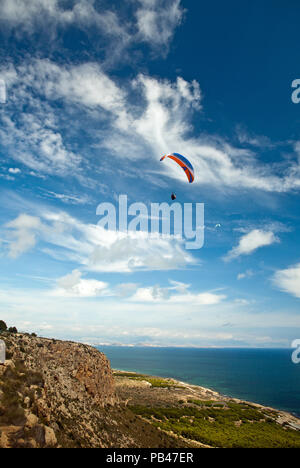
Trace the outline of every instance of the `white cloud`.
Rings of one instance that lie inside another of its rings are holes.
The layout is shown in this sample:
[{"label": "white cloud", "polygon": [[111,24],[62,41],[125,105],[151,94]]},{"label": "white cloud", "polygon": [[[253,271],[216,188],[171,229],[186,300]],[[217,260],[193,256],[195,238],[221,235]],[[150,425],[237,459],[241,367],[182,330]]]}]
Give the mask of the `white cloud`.
[{"label": "white cloud", "polygon": [[[95,166],[95,146],[102,158],[101,171],[110,171],[111,167],[103,154],[110,153],[111,157],[128,159],[128,163],[117,169],[124,172],[128,178],[134,171],[129,161],[139,159],[141,169],[154,183],[164,184],[163,176],[185,181],[185,175],[170,161],[159,164],[159,156],[175,150],[188,156],[194,166],[196,175],[194,186],[209,185],[221,190],[235,188],[259,189],[269,192],[286,192],[300,187],[300,170],[297,144],[293,145],[296,158],[285,162],[280,176],[277,169],[259,162],[254,153],[247,149],[235,148],[216,136],[190,136],[193,129],[191,122],[194,111],[201,111],[202,95],[199,85],[195,80],[188,82],[181,77],[172,82],[141,75],[120,87],[97,63],[89,62],[79,65],[59,65],[48,60],[32,60],[19,66],[16,70],[11,66],[4,70],[7,76],[8,87],[13,89],[10,99],[11,105],[2,116],[1,141],[11,157],[20,161],[39,174],[74,175],[84,184],[88,181],[83,175],[83,169]],[[68,134],[81,131],[83,118],[92,126],[101,123],[99,132],[88,131],[89,125],[85,125],[88,136],[83,147],[84,158],[80,151],[73,151],[72,144],[68,143]],[[53,107],[58,99],[65,107],[65,112],[60,113],[61,122]],[[16,103],[30,109],[28,113],[14,112]],[[67,121],[72,114],[72,127],[68,129]],[[161,174],[159,179],[153,176],[157,171]],[[146,162],[143,154],[149,155]],[[153,159],[150,166],[148,158]]]},{"label": "white cloud", "polygon": [[5,104],[6,102],[6,85],[5,80],[1,79],[0,80],[0,104]]},{"label": "white cloud", "polygon": [[[14,159],[22,162],[37,174],[76,175],[85,184],[88,178],[81,175],[81,166],[83,162],[88,166],[88,161],[84,161],[79,152],[72,151],[71,145],[66,142],[68,134],[77,130],[81,131],[82,125],[79,121],[82,116],[82,106],[89,117],[89,111],[98,110],[97,115],[92,117],[100,120],[104,119],[103,111],[107,112],[106,121],[112,118],[116,121],[115,125],[121,126],[126,120],[126,112],[124,103],[125,95],[107,75],[103,73],[99,65],[92,63],[76,66],[59,66],[49,60],[33,60],[24,63],[15,69],[11,66],[0,71],[7,79],[8,86],[11,90],[11,96],[5,112],[1,116],[0,140],[10,156]],[[70,105],[80,106],[80,116],[74,117],[75,111],[68,117],[64,112],[56,113],[53,107],[55,100],[63,99],[70,112]],[[20,109],[29,109],[25,112],[20,110],[16,114],[15,105]],[[72,118],[72,126],[69,125]]]},{"label": "white cloud", "polygon": [[138,284],[136,283],[122,283],[118,285],[117,285],[115,289],[115,292],[116,296],[120,296],[121,298],[125,298],[131,296],[137,290],[138,286]]},{"label": "white cloud", "polygon": [[95,6],[95,0],[76,0],[70,8],[64,8],[61,4],[60,0],[29,0],[0,0],[1,12],[1,20],[6,26],[18,27],[18,35],[22,32],[32,35],[37,29],[41,30],[46,24],[48,29],[47,32],[54,39],[57,27],[61,26],[66,27],[74,24],[83,29],[86,29],[93,26],[97,28],[99,32],[102,32],[110,36],[121,37],[124,42],[128,34],[125,28],[120,22],[118,16],[112,11],[102,9],[99,13]]},{"label": "white cloud", "polygon": [[57,199],[63,202],[63,203],[75,205],[80,205],[89,203],[90,201],[89,197],[86,195],[78,196],[66,194],[61,194],[54,192],[50,191],[46,191],[47,196],[51,198]]},{"label": "white cloud", "polygon": [[250,134],[241,126],[237,126],[236,131],[239,142],[243,145],[248,145],[261,148],[272,148],[275,146],[268,137],[261,135],[254,135]]},{"label": "white cloud", "polygon": [[22,214],[12,221],[6,224],[6,227],[10,229],[10,235],[14,239],[9,244],[9,257],[16,258],[34,247],[36,243],[36,236],[39,231],[41,227],[41,223],[39,218],[31,216],[24,214]]},{"label": "white cloud", "polygon": [[108,287],[107,283],[93,279],[82,279],[82,273],[78,270],[73,270],[72,273],[65,276],[57,280],[57,289],[52,293],[57,296],[76,297],[88,297],[101,296],[109,294],[107,287]]},{"label": "white cloud", "polygon": [[72,173],[77,169],[81,162],[81,157],[67,148],[60,132],[52,125],[47,123],[46,115],[31,114],[19,112],[14,121],[8,112],[2,116],[2,127],[0,130],[0,139],[3,145],[8,148],[9,154],[15,159],[25,164],[30,168],[43,173],[64,175],[71,172]]},{"label": "white cloud", "polygon": [[[47,289],[33,288],[27,289],[17,288],[14,281],[12,286],[6,285],[0,292],[0,312],[2,319],[24,331],[41,333],[43,326],[52,326],[48,335],[57,338],[82,340],[94,343],[101,342],[127,344],[156,344],[162,346],[181,346],[248,345],[257,346],[258,341],[262,345],[289,346],[294,336],[294,331],[299,325],[299,317],[293,311],[273,309],[269,314],[255,314],[255,331],[253,327],[253,312],[249,306],[243,306],[243,311],[241,315],[241,304],[227,300],[211,306],[204,305],[177,303],[166,301],[156,302],[133,302],[126,298],[102,296],[83,297],[78,301],[79,296],[72,294],[62,298],[54,295],[48,284]],[[223,328],[225,316],[230,323],[230,328]],[[271,340],[266,338],[265,329],[268,329]],[[23,311],[20,319],[20,310]],[[228,337],[227,343],[223,342]],[[230,334],[233,338],[230,342]]]},{"label": "white cloud", "polygon": [[300,263],[290,267],[289,268],[277,271],[274,276],[273,279],[274,284],[281,290],[286,292],[300,299]]},{"label": "white cloud", "polygon": [[[139,114],[127,104],[126,111],[126,120],[123,127],[115,125],[110,128],[101,144],[112,152],[117,157],[126,157],[134,159],[146,153],[153,158],[154,165],[151,170],[185,182],[184,176],[173,163],[158,167],[158,156],[175,150],[189,157],[195,169],[196,176],[194,185],[204,186],[209,185],[221,190],[228,188],[238,189],[242,187],[252,190],[257,189],[269,192],[286,192],[300,187],[300,169],[298,159],[285,166],[281,176],[270,166],[259,162],[252,151],[247,149],[235,148],[216,136],[207,136],[190,137],[192,129],[191,120],[194,111],[201,110],[201,91],[199,85],[196,81],[188,82],[180,77],[173,83],[143,75],[139,75],[133,82],[135,90],[141,93],[143,99]],[[145,174],[150,169],[145,167]]]},{"label": "white cloud", "polygon": [[8,171],[10,174],[14,174],[15,175],[21,173],[21,170],[18,168],[9,168]]},{"label": "white cloud", "polygon": [[264,231],[259,229],[255,229],[241,237],[239,241],[239,244],[230,251],[228,253],[224,258],[225,261],[229,261],[242,255],[248,255],[252,253],[259,248],[270,245],[274,243],[279,241],[273,232],[269,231]]},{"label": "white cloud", "polygon": [[172,280],[169,280],[169,282],[171,285],[169,288],[169,290],[173,290],[181,294],[185,294],[190,287],[190,284],[188,284]]},{"label": "white cloud", "polygon": [[[59,38],[60,32],[72,26],[76,26],[87,34],[93,28],[95,44],[106,43],[106,63],[110,64],[117,60],[121,60],[128,56],[129,47],[144,40],[150,47],[154,47],[158,53],[165,54],[174,33],[175,28],[180,24],[183,14],[183,10],[180,6],[180,0],[137,0],[134,14],[130,16],[121,13],[122,9],[117,12],[105,7],[95,0],[75,0],[72,5],[64,6],[60,0],[7,0],[0,0],[2,29],[13,30],[17,37],[22,37],[24,34],[33,38],[36,31],[43,32],[47,31],[48,37],[53,41]],[[163,46],[163,48],[158,49],[158,45]]]},{"label": "white cloud", "polygon": [[161,288],[161,287],[157,285],[150,287],[138,288],[134,295],[130,298],[134,302],[160,302],[168,299],[169,295],[169,292],[168,288]]},{"label": "white cloud", "polygon": [[252,270],[248,270],[243,273],[239,273],[237,277],[237,280],[245,279],[246,278],[250,278],[254,274]]},{"label": "white cloud", "polygon": [[226,299],[225,295],[218,294],[214,294],[209,292],[205,292],[203,293],[194,294],[190,293],[188,294],[174,295],[170,298],[170,302],[175,303],[189,304],[200,305],[213,305],[217,304]]},{"label": "white cloud", "polygon": [[[151,345],[158,344],[162,345],[163,340],[177,340],[177,341],[190,339],[195,341],[206,338],[206,339],[229,340],[233,339],[233,335],[229,333],[213,332],[203,332],[196,330],[183,330],[175,329],[167,330],[162,328],[156,327],[136,327],[130,330],[123,331],[123,335],[135,336],[143,338],[145,341],[140,342],[139,345]],[[122,332],[119,329],[118,332],[121,336]],[[114,331],[116,334],[117,328]]]},{"label": "white cloud", "polygon": [[13,23],[17,23],[24,24],[24,22],[31,21],[33,16],[37,16],[44,13],[54,14],[57,7],[57,0],[31,0],[30,2],[26,2],[26,0],[1,0],[1,16],[2,20],[9,21]]},{"label": "white cloud", "polygon": [[66,27],[74,25],[84,30],[93,27],[101,34],[107,37],[111,36],[120,42],[114,45],[120,48],[120,43],[127,45],[128,43],[142,40],[148,42],[151,46],[160,44],[165,46],[169,44],[175,29],[181,22],[184,10],[180,7],[180,0],[138,0],[135,15],[136,20],[122,17],[111,10],[104,8],[93,0],[76,0],[73,5],[68,8],[64,8],[59,0],[14,0],[0,0],[1,19],[6,27],[18,27],[17,32],[20,36],[22,32],[32,35],[36,29],[41,29],[46,25],[52,38],[56,36],[58,27]]},{"label": "white cloud", "polygon": [[[199,84],[195,81],[189,83],[179,76],[174,84],[166,80],[161,81],[140,74],[134,83],[142,92],[146,100],[146,106],[144,112],[139,118],[134,120],[132,125],[135,131],[153,150],[157,155],[171,150],[173,146],[177,146],[178,141],[190,128],[188,113],[195,109],[200,109],[201,95]],[[178,151],[184,152],[182,147],[184,142],[182,141]]]},{"label": "white cloud", "polygon": [[15,179],[14,177],[6,174],[1,174],[0,172],[0,178],[4,179],[8,181],[14,181]]},{"label": "white cloud", "polygon": [[48,60],[36,60],[26,70],[30,75],[30,79],[33,85],[42,92],[50,99],[56,99],[63,98],[68,102],[78,103],[91,108],[100,107],[107,111],[117,114],[123,112],[125,94],[102,70],[98,63],[86,63],[81,65],[71,66],[60,66]]},{"label": "white cloud", "polygon": [[127,272],[135,270],[170,270],[184,267],[193,263],[193,259],[191,255],[185,251],[181,241],[172,236],[168,237],[149,234],[142,232],[131,233],[101,232],[99,229],[98,246],[96,243],[89,259],[88,265],[89,269],[96,271],[122,271]]},{"label": "white cloud", "polygon": [[143,232],[128,232],[110,231],[93,224],[85,224],[63,212],[54,213],[45,211],[38,217],[33,217],[23,214],[7,225],[11,230],[10,235],[17,239],[10,244],[10,256],[16,257],[34,246],[38,237],[50,246],[43,247],[43,252],[61,261],[72,261],[82,266],[87,270],[98,272],[104,271],[109,272],[128,272],[138,270],[169,270],[183,268],[194,263],[194,258],[184,248],[183,241],[173,236],[162,236],[158,234],[150,234]]},{"label": "white cloud", "polygon": [[245,306],[249,304],[249,301],[245,299],[241,298],[238,298],[234,300],[234,303],[242,306]]},{"label": "white cloud", "polygon": [[[119,297],[121,301],[132,303],[139,303],[144,304],[151,303],[171,305],[184,305],[188,304],[192,306],[211,305],[215,305],[220,303],[226,299],[226,296],[222,294],[215,294],[210,292],[192,293],[188,291],[189,285],[185,285],[184,291],[182,285],[177,288],[173,286],[163,287],[157,284],[152,286],[139,287],[137,283],[123,283],[113,288],[104,282],[93,279],[82,279],[82,273],[78,270],[74,270],[73,272],[57,280],[57,287],[52,294],[59,296],[74,296],[83,297],[104,296]],[[170,284],[175,284],[171,280]]]},{"label": "white cloud", "polygon": [[165,287],[161,287],[157,285],[149,287],[141,287],[137,289],[135,294],[129,299],[134,302],[148,302],[161,303],[191,305],[215,305],[226,299],[226,296],[221,294],[215,294],[210,292],[192,293],[188,291],[189,285],[182,283],[175,282],[171,280],[170,283],[173,286]]},{"label": "white cloud", "polygon": [[245,278],[246,276],[246,274],[244,273],[240,273],[239,275],[238,273],[237,279],[240,280]]},{"label": "white cloud", "polygon": [[184,11],[181,7],[180,0],[138,0],[140,7],[136,10],[137,25],[141,39],[155,46],[167,46],[172,38],[176,27],[181,23]]}]

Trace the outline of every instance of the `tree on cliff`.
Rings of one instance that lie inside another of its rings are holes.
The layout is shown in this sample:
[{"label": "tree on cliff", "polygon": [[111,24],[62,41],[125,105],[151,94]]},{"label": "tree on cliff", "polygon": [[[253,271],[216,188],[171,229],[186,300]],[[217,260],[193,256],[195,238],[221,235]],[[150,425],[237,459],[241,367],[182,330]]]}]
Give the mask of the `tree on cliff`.
[{"label": "tree on cliff", "polygon": [[2,332],[7,330],[7,326],[5,322],[1,320],[0,321],[0,332]]}]

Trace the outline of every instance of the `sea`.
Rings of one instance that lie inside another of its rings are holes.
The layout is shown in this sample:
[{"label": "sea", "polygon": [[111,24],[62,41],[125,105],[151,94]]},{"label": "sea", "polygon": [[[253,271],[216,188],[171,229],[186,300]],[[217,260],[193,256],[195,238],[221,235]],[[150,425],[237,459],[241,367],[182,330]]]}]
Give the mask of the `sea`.
[{"label": "sea", "polygon": [[224,395],[249,401],[272,407],[276,409],[287,411],[300,417],[300,364],[294,364],[291,359],[292,349],[243,349],[195,348],[177,348],[118,346],[106,346],[96,346],[102,352],[109,358],[113,369],[143,373],[155,376],[170,377],[188,383],[205,387],[216,391]]}]

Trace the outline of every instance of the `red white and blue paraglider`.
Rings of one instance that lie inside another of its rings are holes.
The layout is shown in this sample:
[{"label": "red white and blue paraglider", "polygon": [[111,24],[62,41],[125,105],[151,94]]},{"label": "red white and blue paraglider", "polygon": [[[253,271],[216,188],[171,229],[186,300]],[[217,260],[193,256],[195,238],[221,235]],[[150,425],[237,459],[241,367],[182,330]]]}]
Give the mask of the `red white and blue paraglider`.
[{"label": "red white and blue paraglider", "polygon": [[[162,161],[166,158],[168,158],[176,162],[184,171],[186,175],[189,182],[189,183],[193,183],[194,179],[194,169],[191,163],[185,157],[178,153],[173,153],[169,154],[166,154],[159,160]],[[176,196],[173,192],[171,195],[171,199],[174,200],[176,199]]]}]

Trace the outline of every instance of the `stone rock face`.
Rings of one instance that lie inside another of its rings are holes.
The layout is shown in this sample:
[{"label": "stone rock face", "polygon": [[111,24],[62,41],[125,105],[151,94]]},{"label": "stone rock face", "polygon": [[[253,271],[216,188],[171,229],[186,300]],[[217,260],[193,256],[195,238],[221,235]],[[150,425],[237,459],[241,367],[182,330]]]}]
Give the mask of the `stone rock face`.
[{"label": "stone rock face", "polygon": [[[20,411],[24,413],[24,421],[15,433],[22,432],[33,435],[30,445],[40,447],[54,447],[60,445],[56,433],[64,440],[63,445],[72,444],[76,446],[103,446],[102,442],[97,434],[104,409],[108,405],[112,408],[118,401],[115,392],[114,381],[109,362],[105,355],[94,348],[84,344],[33,337],[28,335],[14,334],[6,334],[4,338],[9,352],[9,358],[1,368],[0,379],[0,437],[2,446],[9,446],[12,436],[1,425],[1,388],[5,389],[9,376],[17,381],[21,386],[19,392]],[[8,421],[7,425],[13,426],[14,422]],[[5,416],[4,407],[2,412]]]},{"label": "stone rock face", "polygon": [[94,348],[84,344],[40,338],[24,334],[3,333],[1,336],[6,344],[7,353],[5,365],[0,365],[0,447],[7,448],[98,448],[183,447],[183,443],[154,427],[131,412],[115,393],[114,379],[109,362],[105,355]]},{"label": "stone rock face", "polygon": [[109,362],[105,355],[101,353],[93,347],[77,343],[49,340],[43,339],[43,347],[38,342],[28,361],[29,367],[36,369],[44,370],[44,376],[46,384],[46,388],[59,387],[63,386],[66,391],[69,391],[69,397],[76,398],[79,389],[89,394],[98,404],[103,405],[108,403],[112,404],[116,401],[115,392],[114,381]]},{"label": "stone rock face", "polygon": [[39,420],[37,416],[32,413],[30,413],[27,415],[26,422],[26,427],[31,428],[38,424]]},{"label": "stone rock face", "polygon": [[55,447],[57,443],[57,441],[54,430],[51,428],[47,426],[44,426],[44,430],[45,444],[47,447]]}]

